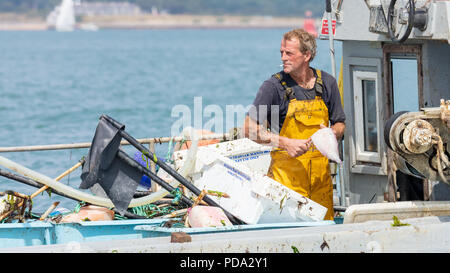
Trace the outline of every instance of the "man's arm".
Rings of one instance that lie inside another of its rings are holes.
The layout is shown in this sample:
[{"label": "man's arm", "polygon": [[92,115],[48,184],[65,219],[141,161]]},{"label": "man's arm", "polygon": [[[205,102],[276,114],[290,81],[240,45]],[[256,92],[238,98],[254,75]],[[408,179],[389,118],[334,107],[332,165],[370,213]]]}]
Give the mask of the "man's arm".
[{"label": "man's arm", "polygon": [[248,116],[246,117],[243,128],[244,132],[244,136],[258,143],[271,145],[272,147],[279,148],[286,151],[292,157],[297,157],[303,154],[308,150],[312,143],[311,139],[292,139],[285,137],[272,133],[267,130],[266,126],[262,126]]},{"label": "man's arm", "polygon": [[329,120],[334,124],[330,126],[336,136],[338,141],[342,139],[346,127],[345,122],[346,119],[343,107],[341,102],[341,98],[339,88],[336,79],[330,76],[327,79],[329,94],[329,100],[327,105],[329,112]]}]

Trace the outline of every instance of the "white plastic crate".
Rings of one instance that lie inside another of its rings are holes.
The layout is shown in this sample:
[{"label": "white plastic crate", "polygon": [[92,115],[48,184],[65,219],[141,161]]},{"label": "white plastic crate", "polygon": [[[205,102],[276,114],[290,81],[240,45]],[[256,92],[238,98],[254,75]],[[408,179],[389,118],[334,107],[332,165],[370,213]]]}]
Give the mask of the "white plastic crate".
[{"label": "white plastic crate", "polygon": [[[248,167],[253,171],[259,172],[266,175],[271,161],[270,152],[273,147],[259,144],[247,138],[243,138],[236,140],[198,147],[199,151],[206,148],[210,149],[223,156],[227,157],[232,160]],[[175,168],[179,170],[184,163],[184,159],[188,153],[185,149],[174,153]]]},{"label": "white plastic crate", "polygon": [[[202,190],[218,191],[228,194],[231,198],[209,196],[222,207],[248,224],[283,222],[312,221],[322,221],[328,209],[288,188],[263,174],[220,154],[216,149],[210,149],[211,145],[206,147],[202,147],[198,150],[196,160],[194,173],[190,176],[195,186]],[[182,167],[182,156],[175,160],[175,166]]]},{"label": "white plastic crate", "polygon": [[[251,178],[234,167],[229,164],[233,161],[225,162],[222,160],[215,160],[209,165],[204,165],[202,174],[198,179],[194,180],[194,185],[203,191],[203,189],[225,193],[230,196],[229,198],[212,196],[208,196],[218,203],[223,208],[240,219],[249,224],[256,224],[263,212],[263,206],[261,202],[252,191],[251,187],[252,185]],[[224,159],[228,158],[222,157]]]}]

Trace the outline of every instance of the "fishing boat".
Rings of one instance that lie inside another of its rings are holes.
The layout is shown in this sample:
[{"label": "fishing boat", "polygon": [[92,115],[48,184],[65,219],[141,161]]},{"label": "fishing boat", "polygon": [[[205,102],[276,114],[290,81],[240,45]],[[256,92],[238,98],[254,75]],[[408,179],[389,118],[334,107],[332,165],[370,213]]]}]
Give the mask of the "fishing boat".
[{"label": "fishing boat", "polygon": [[[0,252],[232,252],[320,252],[450,252],[450,166],[449,162],[450,94],[449,62],[450,50],[450,1],[402,0],[340,0],[327,2],[318,39],[329,39],[332,74],[337,78],[347,119],[344,141],[340,145],[343,164],[332,164],[336,197],[334,206],[337,213],[334,221],[310,220],[263,223],[245,223],[228,210],[223,209],[233,225],[206,227],[190,227],[173,225],[179,218],[170,218],[100,221],[58,224],[40,221],[4,224],[0,225]],[[191,135],[192,146],[182,153],[183,165],[171,167],[154,156],[153,145],[158,142],[182,142],[188,138],[135,139],[120,129],[123,125],[109,117],[100,117],[116,128],[124,139],[121,145],[132,145],[153,162],[150,171],[138,166],[125,155],[121,154],[120,159],[137,168],[158,184],[146,198],[144,203],[158,200],[170,192],[175,194],[173,182],[181,183],[195,196],[200,197],[202,191],[185,177],[188,169],[194,169],[201,154],[197,139]],[[115,207],[109,198],[77,195],[71,192],[55,180],[28,169],[1,156],[0,164],[58,192],[98,206]],[[231,166],[229,175],[245,177],[247,169],[238,164],[260,159],[256,169],[267,163],[267,152],[256,145],[256,150],[222,154],[224,162]],[[49,149],[90,148],[93,143],[80,144],[0,148],[1,153]],[[204,140],[217,139],[220,144],[209,144],[210,148],[240,140],[239,133],[202,136]],[[334,40],[342,42],[342,58],[339,75],[335,72]],[[415,88],[405,90],[398,86],[398,76],[412,76]],[[175,179],[169,183],[153,174],[157,165]],[[208,206],[226,207],[217,197],[205,197]],[[131,206],[141,205],[136,198],[130,201]],[[284,199],[280,198],[278,205],[282,208]],[[182,199],[191,206],[193,201]],[[149,144],[148,150],[143,144]]]}]

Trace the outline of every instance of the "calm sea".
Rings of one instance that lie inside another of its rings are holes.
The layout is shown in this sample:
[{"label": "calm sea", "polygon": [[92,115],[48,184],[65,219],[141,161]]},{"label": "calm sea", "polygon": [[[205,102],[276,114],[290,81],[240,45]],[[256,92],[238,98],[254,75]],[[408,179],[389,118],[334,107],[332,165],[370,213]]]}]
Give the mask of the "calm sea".
[{"label": "calm sea", "polygon": [[[281,68],[279,49],[281,36],[289,29],[251,29],[229,30],[223,29],[189,30],[103,30],[95,32],[76,31],[71,33],[45,32],[0,32],[0,147],[91,142],[101,114],[106,114],[125,124],[127,132],[136,138],[171,136],[171,125],[180,117],[172,117],[172,110],[177,105],[185,105],[192,110],[195,97],[200,97],[204,109],[209,105],[218,105],[225,113],[226,105],[250,105],[261,83]],[[87,153],[88,149],[6,153],[0,155],[50,177],[56,177],[72,166]],[[61,201],[60,207],[73,209],[77,202],[54,195],[50,197],[45,193],[35,198],[34,211],[44,211],[53,201]],[[314,67],[331,72],[331,65],[328,41],[318,40],[318,54],[313,63]],[[0,177],[0,192],[8,189],[30,194],[37,189]],[[77,170],[60,181],[75,188],[79,185],[81,171]],[[341,54],[341,44],[335,41],[337,72],[339,68]],[[168,145],[156,145],[158,156],[165,157]],[[126,151],[132,155],[136,151],[127,146]],[[236,120],[236,126],[242,125],[242,120]]]}]

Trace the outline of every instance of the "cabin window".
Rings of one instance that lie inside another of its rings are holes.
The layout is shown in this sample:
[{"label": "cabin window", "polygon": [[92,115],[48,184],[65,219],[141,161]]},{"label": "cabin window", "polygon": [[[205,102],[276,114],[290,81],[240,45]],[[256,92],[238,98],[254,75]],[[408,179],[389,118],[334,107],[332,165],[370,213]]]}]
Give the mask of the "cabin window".
[{"label": "cabin window", "polygon": [[420,110],[419,103],[418,73],[418,63],[415,57],[405,56],[399,57],[391,56],[391,67],[393,106],[393,114],[402,111],[408,111],[415,112]]},{"label": "cabin window", "polygon": [[355,131],[356,157],[357,161],[381,163],[380,152],[380,139],[378,94],[377,90],[379,85],[378,80],[377,73],[369,71],[354,71],[353,76],[354,97],[355,107]]},{"label": "cabin window", "polygon": [[363,111],[364,115],[363,119],[364,129],[364,150],[371,152],[378,152],[377,133],[377,129],[376,122],[377,124],[376,107],[376,91],[375,80],[369,80],[365,79],[367,80],[362,80],[362,95]]}]

